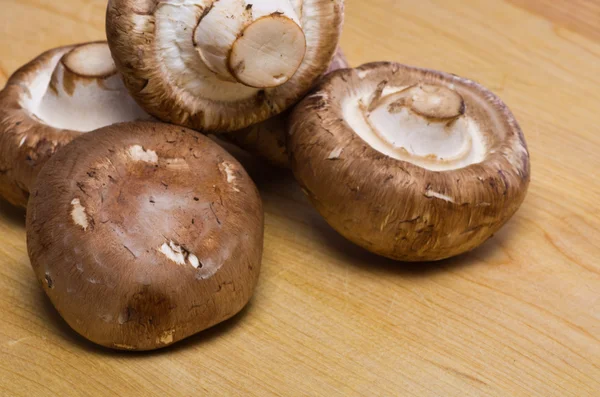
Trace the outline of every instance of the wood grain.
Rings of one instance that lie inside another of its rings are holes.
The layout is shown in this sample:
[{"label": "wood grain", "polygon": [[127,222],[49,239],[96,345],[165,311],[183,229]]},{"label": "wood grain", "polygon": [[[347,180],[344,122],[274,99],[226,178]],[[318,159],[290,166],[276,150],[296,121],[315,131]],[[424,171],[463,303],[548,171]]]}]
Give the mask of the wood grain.
[{"label": "wood grain", "polygon": [[[540,396],[597,396],[600,386],[600,129],[597,118],[600,107],[600,39],[596,30],[600,1],[540,0],[419,0],[347,0],[347,20],[342,44],[352,64],[381,60],[392,60],[466,75],[493,89],[511,106],[526,133],[532,155],[533,177],[529,197],[515,218],[483,247],[467,255],[438,264],[408,265],[380,259],[356,248],[334,233],[309,205],[288,174],[265,172],[258,180],[266,208],[265,250],[261,280],[251,305],[233,320],[166,350],[150,354],[113,353],[93,346],[74,334],[57,315],[37,285],[26,254],[23,211],[0,204],[0,395],[14,396],[73,395],[265,395]],[[103,38],[103,0],[1,0],[0,79],[43,50],[63,44]]]},{"label": "wood grain", "polygon": [[[600,3],[595,0],[590,0],[552,1],[508,0],[512,3],[527,10],[545,18],[550,22],[555,24],[560,27],[569,29],[579,34],[589,37],[590,39],[598,41],[600,38],[600,29],[598,29],[598,24],[600,20]],[[586,14],[586,18],[581,18],[581,14]]]}]

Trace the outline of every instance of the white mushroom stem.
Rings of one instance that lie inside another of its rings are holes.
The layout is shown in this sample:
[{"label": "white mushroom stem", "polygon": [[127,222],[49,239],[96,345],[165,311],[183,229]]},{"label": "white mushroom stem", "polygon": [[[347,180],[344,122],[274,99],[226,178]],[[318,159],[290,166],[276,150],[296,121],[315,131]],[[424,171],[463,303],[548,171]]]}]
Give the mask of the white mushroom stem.
[{"label": "white mushroom stem", "polygon": [[385,91],[390,91],[381,83],[373,94],[358,100],[358,105],[362,120],[350,115],[350,109],[346,109],[346,114],[358,135],[377,150],[392,157],[411,162],[429,169],[442,170],[459,168],[482,160],[485,152],[485,147],[481,133],[476,123],[465,115],[465,102],[459,93],[449,87],[423,84],[398,89],[384,95]]},{"label": "white mushroom stem", "polygon": [[54,69],[48,88],[33,113],[44,122],[53,127],[86,132],[108,125],[119,122],[148,118],[148,116],[127,93],[120,76],[117,71],[106,43],[90,43],[76,48],[63,56]]},{"label": "white mushroom stem", "polygon": [[471,138],[461,126],[459,120],[464,114],[464,101],[459,94],[448,88],[429,85],[417,85],[379,99],[376,93],[366,115],[367,120],[375,133],[394,147],[400,150],[404,150],[413,156],[428,158],[440,161],[450,161],[466,156],[472,145]]},{"label": "white mushroom stem", "polygon": [[285,83],[293,76],[303,61],[306,50],[306,39],[298,16],[289,0],[218,0],[213,6],[201,19],[194,34],[194,42],[201,58],[208,68],[224,80],[238,82],[250,87],[263,88],[275,87]]}]

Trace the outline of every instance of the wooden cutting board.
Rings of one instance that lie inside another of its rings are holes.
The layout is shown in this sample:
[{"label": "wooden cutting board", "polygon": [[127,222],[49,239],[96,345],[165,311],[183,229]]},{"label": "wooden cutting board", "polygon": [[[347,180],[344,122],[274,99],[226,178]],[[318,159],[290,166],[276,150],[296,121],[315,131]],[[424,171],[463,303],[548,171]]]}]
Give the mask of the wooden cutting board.
[{"label": "wooden cutting board", "polygon": [[[35,279],[26,254],[24,212],[2,203],[0,209],[0,394],[10,396],[125,395],[164,396],[193,395],[457,396],[472,395],[517,396],[600,396],[600,27],[600,0],[347,0],[347,17],[342,44],[352,65],[379,60],[391,60],[442,70],[473,78],[497,92],[511,107],[526,133],[532,155],[533,177],[528,198],[516,217],[488,243],[470,254],[437,264],[406,265],[373,256],[338,237],[309,205],[289,174],[267,172],[258,181],[266,208],[265,251],[261,278],[252,304],[233,320],[160,352],[141,354],[112,352],[95,347],[71,331],[52,308]],[[0,0],[0,83],[22,64],[50,47],[103,38],[105,0]]]}]

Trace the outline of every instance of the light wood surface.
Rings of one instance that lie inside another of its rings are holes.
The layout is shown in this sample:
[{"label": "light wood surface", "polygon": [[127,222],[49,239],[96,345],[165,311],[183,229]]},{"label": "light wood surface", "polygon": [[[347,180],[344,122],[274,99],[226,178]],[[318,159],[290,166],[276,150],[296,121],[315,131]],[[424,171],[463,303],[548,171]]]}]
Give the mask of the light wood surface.
[{"label": "light wood surface", "polygon": [[[407,265],[376,258],[338,237],[309,205],[288,174],[266,173],[258,182],[264,198],[266,213],[265,253],[261,278],[252,304],[235,319],[163,351],[149,354],[114,353],[94,347],[72,332],[52,308],[35,279],[26,254],[24,212],[0,203],[0,395],[15,396],[120,395],[169,396],[184,395],[465,396],[600,396],[600,86],[600,0],[347,0],[347,17],[342,44],[352,65],[386,59],[448,71],[475,79],[497,92],[511,106],[526,134],[532,156],[533,175],[529,197],[515,218],[483,247],[467,255],[438,264]],[[104,0],[0,0],[0,81],[37,54],[54,46],[103,38]]]}]

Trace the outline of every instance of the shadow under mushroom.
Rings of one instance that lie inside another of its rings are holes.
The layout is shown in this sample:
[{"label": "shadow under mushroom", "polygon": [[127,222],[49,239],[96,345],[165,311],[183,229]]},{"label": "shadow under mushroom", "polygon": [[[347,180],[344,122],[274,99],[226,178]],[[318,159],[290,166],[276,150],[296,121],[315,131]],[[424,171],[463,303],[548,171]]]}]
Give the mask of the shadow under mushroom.
[{"label": "shadow under mushroom", "polygon": [[0,199],[0,219],[8,224],[9,227],[25,227],[25,208],[14,206],[4,200]]}]

